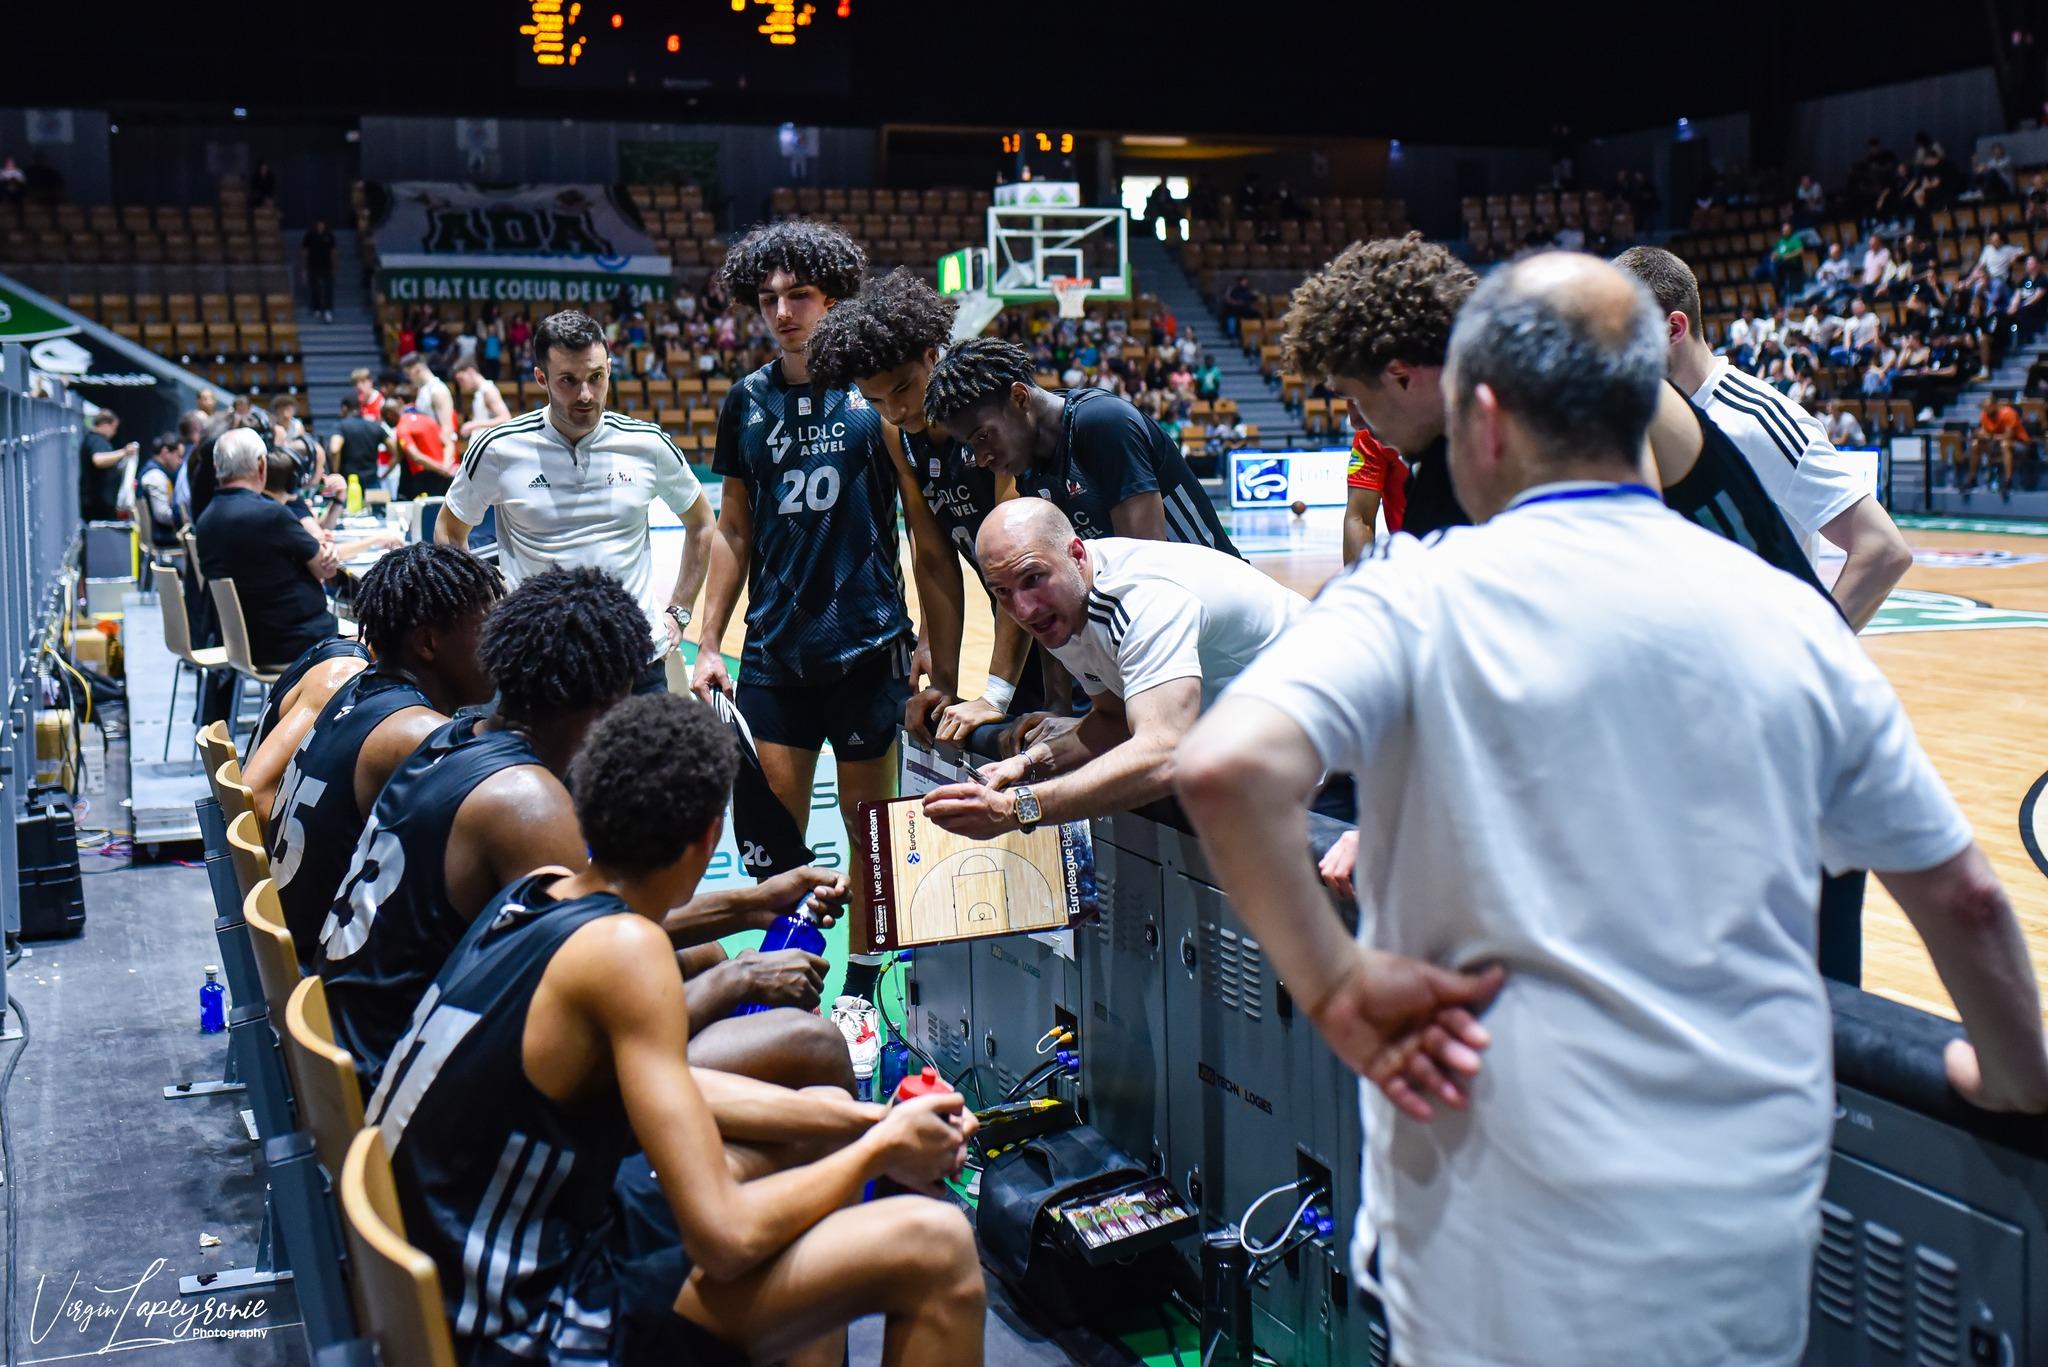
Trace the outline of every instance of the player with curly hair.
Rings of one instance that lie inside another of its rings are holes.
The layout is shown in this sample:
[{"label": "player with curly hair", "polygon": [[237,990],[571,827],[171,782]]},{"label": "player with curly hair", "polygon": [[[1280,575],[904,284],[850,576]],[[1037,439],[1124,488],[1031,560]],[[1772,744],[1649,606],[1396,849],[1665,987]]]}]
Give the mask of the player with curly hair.
[{"label": "player with curly hair", "polygon": [[272,873],[302,966],[310,966],[319,931],[373,803],[396,767],[457,709],[486,702],[494,689],[478,654],[484,614],[499,600],[503,585],[497,570],[457,548],[421,543],[390,551],[365,574],[354,596],[359,628],[375,663],[340,686],[316,715],[290,717],[254,753],[245,771],[257,812],[265,814]]},{"label": "player with curly hair", "polygon": [[955,1093],[908,1099],[885,1109],[840,1095],[771,1087],[706,1068],[663,928],[671,907],[691,899],[719,842],[737,756],[723,725],[697,701],[662,695],[630,699],[594,726],[568,772],[574,817],[590,848],[587,866],[536,870],[505,887],[456,944],[365,1111],[387,1142],[408,1238],[437,1263],[458,1354],[465,1363],[589,1361],[641,1365],[841,1362],[847,1320],[881,1313],[884,1362],[979,1367],[986,1296],[971,1229],[954,1203],[908,1195],[861,1202],[864,1183],[883,1175],[917,1191],[959,1174],[976,1124]]},{"label": "player with curly hair", "polygon": [[1283,323],[1283,362],[1289,370],[1326,386],[1350,405],[1355,423],[1362,422],[1380,442],[1397,449],[1409,464],[1403,529],[1417,536],[1471,521],[1459,505],[1449,477],[1441,380],[1452,324],[1478,280],[1473,271],[1443,247],[1412,233],[1400,238],[1354,243],[1296,289]]},{"label": "player with curly hair", "polygon": [[[433,978],[480,910],[507,883],[541,865],[584,868],[590,833],[581,829],[563,777],[590,727],[632,692],[652,642],[645,611],[615,578],[594,568],[548,570],[525,581],[499,604],[484,624],[481,656],[499,688],[498,704],[487,717],[462,716],[437,729],[393,774],[378,798],[322,926],[313,965],[325,980],[337,1039],[355,1058],[367,1086],[373,1086]],[[699,1063],[793,1085],[850,1084],[848,1059],[837,1029],[813,1015],[826,965],[795,950],[726,960],[713,944],[689,957],[693,1047]],[[843,875],[804,868],[750,888],[709,893],[670,913],[666,926],[677,949],[691,949],[733,932],[759,928],[815,892],[828,920],[846,895]],[[789,1009],[724,1019],[746,1003]],[[666,809],[648,814],[655,822],[679,819]]]},{"label": "player with curly hair", "polygon": [[[734,300],[761,309],[783,354],[733,386],[721,409],[712,466],[724,481],[693,679],[697,694],[730,693],[750,729],[765,780],[800,828],[807,819],[818,755],[830,743],[835,757],[841,809],[849,830],[856,828],[856,804],[895,795],[895,737],[910,697],[915,635],[906,610],[899,561],[899,481],[880,414],[857,389],[821,385],[810,373],[809,342],[823,316],[859,290],[866,263],[862,249],[841,231],[818,222],[784,221],[754,229],[730,249],[721,274]],[[918,545],[913,565],[921,580],[951,557],[919,499],[908,513]],[[719,648],[744,584],[749,601],[737,688]],[[870,998],[879,959],[850,965],[848,993]],[[954,679],[939,678],[940,688],[956,691]]]},{"label": "player with curly hair", "polygon": [[[976,465],[964,445],[935,432],[923,414],[928,379],[950,339],[957,304],[908,271],[901,267],[867,284],[858,296],[830,311],[812,334],[809,357],[813,377],[830,388],[856,387],[899,434],[889,442],[907,510],[922,503],[948,540],[939,575],[948,593],[936,600],[919,577],[921,633],[940,678],[956,678],[964,608],[956,550],[980,578],[974,545],[983,521],[998,501],[1016,496],[1014,482]],[[997,612],[995,640],[984,692],[979,698],[958,700],[933,682],[910,700],[904,726],[920,738],[962,743],[979,726],[1040,705],[1040,671],[1030,658],[1029,636],[1009,617]]]},{"label": "player with curly hair", "polygon": [[1173,440],[1128,401],[1101,389],[1085,388],[1058,393],[1038,388],[1031,354],[1013,342],[980,337],[960,344],[933,367],[926,392],[925,417],[967,445],[978,465],[1014,479],[1020,494],[1048,499],[1065,512],[1082,539],[1115,536],[1199,544],[1237,555],[1210,501]]}]

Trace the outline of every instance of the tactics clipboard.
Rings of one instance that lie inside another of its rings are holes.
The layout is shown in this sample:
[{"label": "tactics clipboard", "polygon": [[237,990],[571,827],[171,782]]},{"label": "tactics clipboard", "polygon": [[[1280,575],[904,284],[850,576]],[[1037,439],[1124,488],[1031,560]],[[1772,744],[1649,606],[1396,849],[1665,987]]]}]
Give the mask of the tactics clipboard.
[{"label": "tactics clipboard", "polygon": [[1007,935],[1063,930],[1081,916],[1093,862],[1085,828],[1071,824],[1046,825],[1031,833],[1009,832],[988,841],[949,833],[926,819],[919,796],[858,804],[868,897],[866,911],[854,918],[852,952],[875,952]]}]

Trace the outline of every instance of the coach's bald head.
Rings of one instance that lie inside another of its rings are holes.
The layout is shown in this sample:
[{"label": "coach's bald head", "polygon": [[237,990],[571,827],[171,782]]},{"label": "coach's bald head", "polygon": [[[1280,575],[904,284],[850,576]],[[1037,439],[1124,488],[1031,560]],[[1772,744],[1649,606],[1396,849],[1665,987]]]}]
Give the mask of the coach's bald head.
[{"label": "coach's bald head", "polygon": [[1452,475],[1461,503],[1477,521],[1491,517],[1526,487],[1566,479],[1630,479],[1639,477],[1649,422],[1656,409],[1666,364],[1664,326],[1654,301],[1641,282],[1592,256],[1554,252],[1537,254],[1491,274],[1465,304],[1452,334],[1445,385]]},{"label": "coach's bald head", "polygon": [[1064,513],[1050,501],[1034,498],[1018,498],[998,503],[984,521],[976,539],[977,560],[985,580],[998,605],[1046,647],[1059,647],[1080,631],[1086,619],[1086,596],[1093,574],[1085,545]]}]

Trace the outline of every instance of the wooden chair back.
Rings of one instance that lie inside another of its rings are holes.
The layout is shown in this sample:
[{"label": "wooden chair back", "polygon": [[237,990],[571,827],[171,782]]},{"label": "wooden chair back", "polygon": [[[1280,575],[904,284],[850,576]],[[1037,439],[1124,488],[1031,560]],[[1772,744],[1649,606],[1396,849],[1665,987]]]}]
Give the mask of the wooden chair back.
[{"label": "wooden chair back", "polygon": [[286,927],[273,879],[265,878],[257,883],[245,899],[244,914],[265,999],[274,1028],[280,1028],[292,992],[302,978],[291,933]]},{"label": "wooden chair back", "polygon": [[224,721],[215,721],[201,728],[197,734],[197,743],[210,784],[214,786],[215,796],[219,800],[218,775],[224,768],[234,782],[241,783],[241,772],[235,748]]},{"label": "wooden chair back", "polygon": [[245,899],[259,883],[270,877],[269,861],[260,826],[253,812],[243,812],[229,823],[227,837],[238,885]]},{"label": "wooden chair back", "polygon": [[291,1073],[299,1080],[295,1095],[299,1124],[312,1135],[320,1160],[331,1175],[342,1171],[351,1141],[363,1125],[363,1099],[353,1057],[335,1042],[323,980],[316,976],[303,977],[288,999],[282,1033]]},{"label": "wooden chair back", "polygon": [[264,679],[267,673],[259,669],[253,659],[245,618],[233,579],[223,577],[211,581],[208,586],[215,603],[228,664],[238,672],[253,678]]},{"label": "wooden chair back", "polygon": [[[224,818],[231,826],[237,816],[254,811],[254,792],[241,780],[238,763],[231,759],[218,766],[212,775],[212,784]],[[259,831],[263,822],[258,818]]]},{"label": "wooden chair back", "polygon": [[374,1341],[382,1361],[417,1367],[457,1367],[438,1272],[431,1258],[407,1242],[390,1162],[380,1130],[366,1127],[357,1133],[349,1148],[340,1181],[342,1214],[351,1258],[359,1330]]}]

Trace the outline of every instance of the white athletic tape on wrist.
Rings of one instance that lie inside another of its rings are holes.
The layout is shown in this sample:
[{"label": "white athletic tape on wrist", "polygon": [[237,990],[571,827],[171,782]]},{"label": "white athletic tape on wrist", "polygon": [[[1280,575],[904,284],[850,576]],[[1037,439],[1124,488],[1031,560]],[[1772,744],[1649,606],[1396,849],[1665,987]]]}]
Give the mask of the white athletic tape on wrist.
[{"label": "white athletic tape on wrist", "polygon": [[983,699],[999,711],[1006,712],[1015,694],[1015,684],[995,677],[989,677],[984,689]]}]

